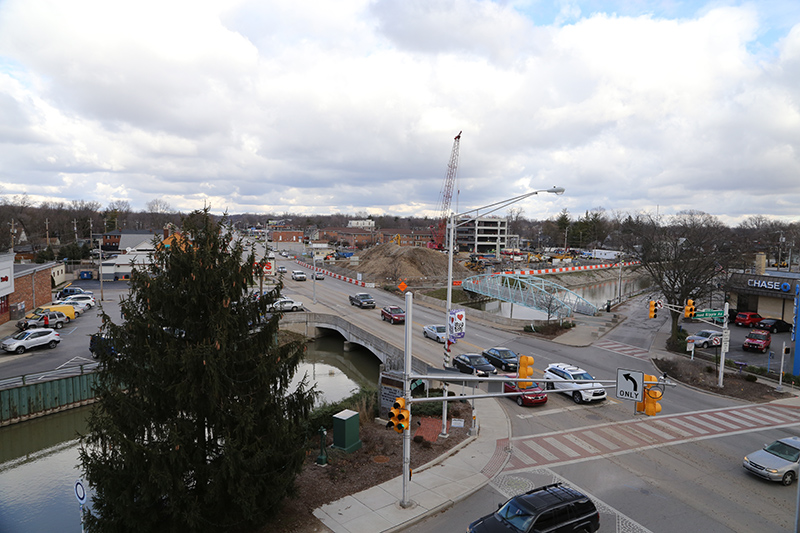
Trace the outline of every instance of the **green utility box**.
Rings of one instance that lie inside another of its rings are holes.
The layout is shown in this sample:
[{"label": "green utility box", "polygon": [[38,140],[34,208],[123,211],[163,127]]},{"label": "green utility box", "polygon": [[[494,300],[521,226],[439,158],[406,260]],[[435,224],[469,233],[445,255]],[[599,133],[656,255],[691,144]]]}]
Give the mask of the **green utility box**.
[{"label": "green utility box", "polygon": [[359,433],[359,414],[355,411],[346,409],[333,416],[333,448],[340,449],[348,453],[351,453],[361,448],[362,444]]}]

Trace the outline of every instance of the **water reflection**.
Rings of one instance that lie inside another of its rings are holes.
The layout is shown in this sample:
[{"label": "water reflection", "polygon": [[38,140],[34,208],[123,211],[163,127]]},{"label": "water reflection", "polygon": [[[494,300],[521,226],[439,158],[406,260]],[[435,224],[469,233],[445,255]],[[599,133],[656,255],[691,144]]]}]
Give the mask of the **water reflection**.
[{"label": "water reflection", "polygon": [[[74,491],[74,483],[80,476],[77,435],[86,431],[86,420],[91,407],[82,407],[6,427],[0,428],[0,518],[0,532],[27,533],[56,532],[77,533],[81,531],[79,507]],[[334,336],[323,338],[309,344],[305,362],[300,365],[297,379],[306,374],[317,383],[322,394],[320,400],[337,401],[349,395],[360,386],[377,386],[379,360],[365,349],[355,346],[352,351],[344,352],[342,338]]]}]

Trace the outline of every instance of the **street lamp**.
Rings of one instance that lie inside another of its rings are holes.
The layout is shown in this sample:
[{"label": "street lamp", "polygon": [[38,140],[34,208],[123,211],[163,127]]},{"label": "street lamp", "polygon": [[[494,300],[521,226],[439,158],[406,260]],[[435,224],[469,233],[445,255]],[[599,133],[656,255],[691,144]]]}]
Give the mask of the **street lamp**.
[{"label": "street lamp", "polygon": [[[543,189],[530,192],[505,200],[463,212],[455,215],[451,212],[448,224],[448,267],[445,323],[446,333],[444,359],[445,366],[449,359],[449,348],[451,336],[450,325],[450,315],[452,307],[452,283],[454,255],[455,228],[478,219],[478,210],[491,209],[483,214],[484,216],[542,192],[560,195],[565,192],[564,187],[554,187],[550,189]],[[443,404],[443,424],[440,436],[447,437],[447,420],[446,416],[447,404],[447,387],[446,382],[443,387],[443,393],[445,400]],[[457,224],[454,223],[454,218],[458,218],[472,214],[476,215]]]}]

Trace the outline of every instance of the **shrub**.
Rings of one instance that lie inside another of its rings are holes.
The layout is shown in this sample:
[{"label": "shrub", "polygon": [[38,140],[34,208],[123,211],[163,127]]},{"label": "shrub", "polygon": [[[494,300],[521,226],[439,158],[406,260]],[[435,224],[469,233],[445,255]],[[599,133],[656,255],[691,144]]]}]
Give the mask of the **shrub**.
[{"label": "shrub", "polygon": [[747,374],[744,378],[746,382],[755,382],[757,381],[757,377],[756,376],[751,374]]}]

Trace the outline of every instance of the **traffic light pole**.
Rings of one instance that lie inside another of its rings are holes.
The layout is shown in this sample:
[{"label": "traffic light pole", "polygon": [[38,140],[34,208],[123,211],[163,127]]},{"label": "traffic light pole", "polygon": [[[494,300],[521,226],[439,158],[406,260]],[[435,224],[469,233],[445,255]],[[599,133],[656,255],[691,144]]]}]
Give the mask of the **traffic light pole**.
[{"label": "traffic light pole", "polygon": [[[405,326],[404,369],[403,373],[404,393],[404,397],[410,412],[411,391],[410,388],[410,377],[412,370],[411,361],[412,363],[412,334],[413,324],[412,320],[413,296],[412,292],[405,292],[405,305],[406,309]],[[411,438],[410,427],[407,426],[403,432],[403,492],[400,504],[401,508],[409,508],[412,504],[408,498],[408,493],[410,478],[410,446]]]}]

